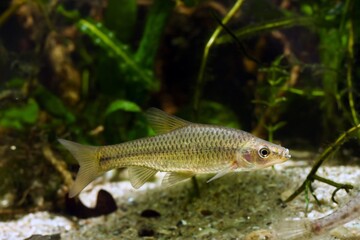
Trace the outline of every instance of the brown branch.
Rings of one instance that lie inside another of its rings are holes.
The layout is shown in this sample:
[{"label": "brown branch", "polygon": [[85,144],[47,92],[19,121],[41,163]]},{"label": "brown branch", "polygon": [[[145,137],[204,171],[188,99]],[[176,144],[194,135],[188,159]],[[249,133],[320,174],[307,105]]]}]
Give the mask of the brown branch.
[{"label": "brown branch", "polygon": [[[303,184],[290,196],[284,201],[287,202],[291,201],[296,197],[302,192],[304,191],[307,183],[316,180],[318,180],[323,181],[321,180],[325,179],[315,175],[317,171],[323,163],[327,160],[329,156],[337,150],[349,137],[360,129],[360,124],[357,125],[349,129],[337,138],[335,142],[334,142],[325,149],[316,161]],[[349,189],[353,188],[352,187],[351,185],[335,183],[335,182],[326,179],[325,183],[329,184],[338,188]],[[329,183],[331,182],[332,184]]]},{"label": "brown branch", "polygon": [[65,162],[56,158],[53,152],[48,144],[45,144],[42,149],[42,152],[44,156],[54,167],[60,174],[62,177],[66,186],[68,186],[68,187],[73,184],[73,180],[71,174],[67,169],[67,166]]},{"label": "brown branch", "polygon": [[16,3],[11,5],[1,16],[0,14],[0,27],[17,11],[19,7],[25,3],[25,0],[20,0],[22,1],[15,1]]}]

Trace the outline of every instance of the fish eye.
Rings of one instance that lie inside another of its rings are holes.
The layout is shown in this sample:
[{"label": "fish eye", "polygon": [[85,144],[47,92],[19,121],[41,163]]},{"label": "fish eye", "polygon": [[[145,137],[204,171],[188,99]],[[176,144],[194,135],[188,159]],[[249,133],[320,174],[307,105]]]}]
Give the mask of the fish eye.
[{"label": "fish eye", "polygon": [[266,147],[262,147],[264,148],[261,148],[258,152],[260,156],[260,157],[265,158],[267,158],[270,154],[270,150]]}]

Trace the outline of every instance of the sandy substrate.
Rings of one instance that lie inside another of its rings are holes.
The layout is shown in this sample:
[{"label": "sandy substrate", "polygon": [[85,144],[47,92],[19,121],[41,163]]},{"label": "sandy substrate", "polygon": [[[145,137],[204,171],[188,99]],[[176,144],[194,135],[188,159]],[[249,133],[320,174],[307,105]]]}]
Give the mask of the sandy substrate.
[{"label": "sandy substrate", "polygon": [[[135,239],[139,238],[158,239],[277,239],[270,235],[270,231],[276,231],[273,226],[280,226],[284,222],[294,219],[305,219],[305,198],[303,193],[293,201],[285,205],[279,200],[288,196],[302,183],[310,169],[306,162],[299,162],[288,161],[287,163],[268,169],[251,172],[243,172],[229,175],[207,184],[205,180],[212,176],[202,176],[198,178],[201,193],[201,197],[192,197],[192,185],[191,181],[176,185],[170,188],[161,188],[160,183],[161,176],[153,183],[148,183],[139,190],[133,190],[128,182],[107,183],[102,185],[90,185],[80,196],[84,204],[91,206],[95,205],[95,197],[98,190],[102,188],[110,192],[117,202],[118,210],[111,214],[104,216],[82,220],[74,218],[70,219],[63,216],[44,212],[27,215],[15,221],[0,222],[0,239],[24,239],[36,234],[48,235],[60,233],[61,239]],[[322,205],[318,206],[312,197],[310,197],[309,211],[307,215],[308,219],[315,219],[329,214],[339,206],[330,201],[334,188],[322,183],[314,182],[315,193]],[[360,168],[353,166],[328,166],[320,169],[318,175],[343,183],[356,184],[360,182]],[[333,231],[322,239],[360,239],[360,218]],[[337,200],[344,203],[350,198],[342,189],[337,195]]]}]

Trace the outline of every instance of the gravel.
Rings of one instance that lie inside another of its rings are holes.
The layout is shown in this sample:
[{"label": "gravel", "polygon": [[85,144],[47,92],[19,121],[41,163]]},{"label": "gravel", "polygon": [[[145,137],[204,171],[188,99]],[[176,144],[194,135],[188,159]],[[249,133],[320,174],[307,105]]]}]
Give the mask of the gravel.
[{"label": "gravel", "polygon": [[[315,219],[329,214],[339,206],[331,201],[331,195],[334,190],[331,186],[315,181],[313,186],[321,205],[320,207],[311,196],[307,213],[305,213],[305,198],[303,193],[290,203],[282,204],[280,199],[284,199],[288,196],[302,183],[310,169],[307,161],[289,161],[276,167],[252,172],[245,172],[230,174],[208,184],[205,182],[210,176],[198,176],[201,197],[194,197],[191,181],[179,184],[170,188],[162,188],[160,184],[161,176],[154,182],[148,183],[138,190],[133,190],[128,181],[100,184],[91,184],[80,196],[83,203],[89,207],[94,206],[97,193],[100,189],[104,189],[112,194],[116,201],[118,208],[116,212],[95,218],[83,219],[72,218],[46,212],[40,212],[26,215],[14,221],[0,222],[0,239],[24,239],[36,234],[45,235],[60,234],[61,239],[228,239],[274,239],[270,231],[274,225],[290,219],[300,219],[304,218]],[[318,175],[325,177],[337,182],[355,184],[360,181],[360,168],[356,166],[326,166],[319,170]],[[360,218],[332,231],[326,239],[360,239]],[[342,190],[337,193],[337,199],[342,205],[350,197]]]}]

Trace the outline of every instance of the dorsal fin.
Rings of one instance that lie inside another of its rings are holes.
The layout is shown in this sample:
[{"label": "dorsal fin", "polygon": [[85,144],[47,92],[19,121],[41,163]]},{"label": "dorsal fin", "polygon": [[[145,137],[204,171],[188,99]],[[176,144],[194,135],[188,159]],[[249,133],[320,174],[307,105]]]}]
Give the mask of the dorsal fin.
[{"label": "dorsal fin", "polygon": [[151,108],[146,112],[146,116],[149,122],[156,133],[160,134],[167,133],[176,129],[187,126],[188,125],[192,123],[182,119],[168,114],[156,108]]}]

